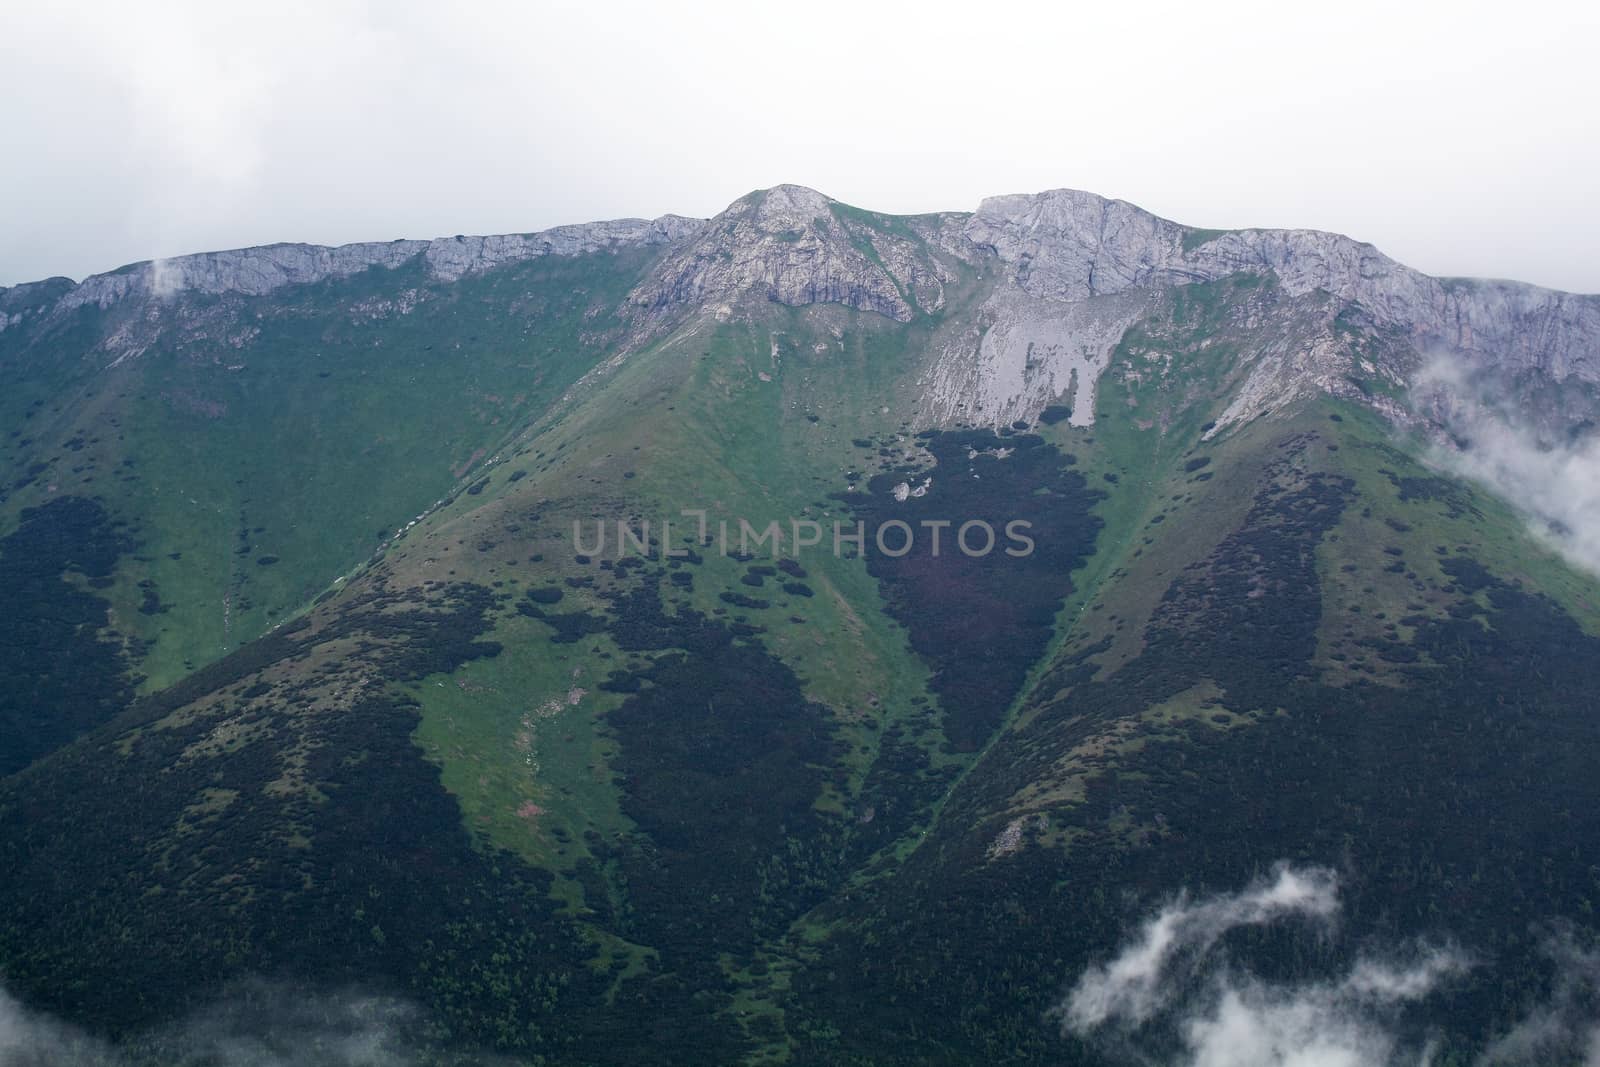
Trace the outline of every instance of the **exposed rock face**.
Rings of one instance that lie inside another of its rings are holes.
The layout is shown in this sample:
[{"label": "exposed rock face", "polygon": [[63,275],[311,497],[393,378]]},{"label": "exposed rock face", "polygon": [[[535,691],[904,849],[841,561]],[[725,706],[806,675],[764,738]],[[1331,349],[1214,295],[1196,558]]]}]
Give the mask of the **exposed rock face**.
[{"label": "exposed rock face", "polygon": [[1187,261],[1210,278],[1242,270],[1271,271],[1292,294],[1321,289],[1367,310],[1377,324],[1407,331],[1420,349],[1441,348],[1476,359],[1543,371],[1558,379],[1574,374],[1589,380],[1600,380],[1600,297],[1574,295],[1511,282],[1436,279],[1395,262],[1372,247],[1340,236],[1314,231],[1245,231],[1223,235],[1198,247]]},{"label": "exposed rock face", "polygon": [[[347,245],[335,248],[285,244],[137,264],[78,284],[60,278],[0,291],[0,332],[75,307],[127,304],[151,322],[122,321],[100,346],[116,360],[133,357],[151,343],[159,301],[184,293],[262,295],[281,288],[422,260],[433,277],[447,281],[536,256],[581,254],[649,244],[668,250],[627,299],[644,339],[679,317],[771,301],[791,306],[832,303],[906,322],[943,310],[956,278],[980,279],[978,314],[939,325],[922,385],[931,419],[1002,423],[1036,417],[1047,404],[1071,395],[1076,424],[1092,422],[1095,383],[1126,330],[1166,288],[1246,273],[1271,277],[1291,299],[1327,293],[1334,301],[1319,325],[1243,357],[1255,364],[1247,388],[1222,423],[1249,418],[1296,395],[1351,389],[1352,355],[1332,330],[1332,315],[1346,314],[1366,331],[1401,339],[1417,359],[1436,353],[1454,355],[1494,375],[1600,382],[1600,299],[1507,282],[1435,279],[1399,264],[1370,246],[1338,235],[1308,230],[1196,231],[1127,204],[1072,189],[985,199],[976,212],[895,218],[851,209],[811,189],[788,185],[747,195],[708,223],[676,216],[566,226],[534,234]],[[1359,371],[1401,382],[1406,368],[1397,364]]]},{"label": "exposed rock face", "polygon": [[[1370,329],[1405,338],[1416,353],[1447,352],[1511,375],[1533,370],[1557,380],[1573,375],[1600,382],[1600,300],[1505,282],[1441,281],[1396,263],[1372,246],[1335,234],[1306,230],[1195,231],[1123,202],[1072,189],[985,199],[976,213],[895,219],[850,210],[810,189],[784,185],[739,201],[666,258],[630,301],[653,312],[727,306],[751,297],[792,305],[835,303],[905,321],[942,308],[958,262],[997,279],[974,322],[940,331],[925,384],[925,410],[936,421],[971,420],[998,425],[1036,417],[1047,404],[1071,394],[1074,423],[1092,423],[1095,382],[1126,329],[1147,308],[1149,296],[1171,286],[1213,281],[1241,273],[1271,276],[1292,299],[1326,292]],[[1352,357],[1332,331],[1330,318],[1301,336],[1281,335],[1258,354],[1260,364],[1223,426],[1309,392],[1351,392]],[[1371,370],[1394,380],[1396,367]]]},{"label": "exposed rock face", "polygon": [[1119,293],[1133,287],[1193,280],[1172,272],[1173,265],[1181,262],[1184,228],[1124,203],[1073,190],[1062,190],[1031,196],[1004,196],[985,199],[961,230],[964,239],[996,256],[1006,270],[1011,284],[1029,295],[1046,300],[1073,301]]},{"label": "exposed rock face", "polygon": [[629,298],[634,305],[653,310],[723,301],[753,293],[789,306],[837,303],[904,322],[912,319],[915,309],[934,310],[942,304],[942,285],[950,276],[920,243],[858,224],[854,226],[836,214],[837,203],[815,191],[797,186],[781,186],[746,196],[708,223],[690,243],[672,254]]},{"label": "exposed rock face", "polygon": [[1435,279],[1396,262],[1369,245],[1336,234],[1307,230],[1242,230],[1208,237],[1132,206],[1071,189],[986,199],[964,228],[966,239],[998,256],[1016,287],[1042,299],[1070,301],[1120,292],[1128,288],[1214,280],[1236,273],[1272,274],[1291,296],[1321,290],[1362,307],[1378,326],[1402,329],[1421,350],[1443,349],[1472,359],[1544,372],[1559,380],[1571,375],[1600,382],[1600,296],[1579,296],[1511,282]]},{"label": "exposed rock face", "polygon": [[[239,318],[241,298],[261,297],[289,287],[351,276],[375,267],[393,269],[420,259],[430,276],[446,283],[507,264],[549,255],[568,256],[619,251],[628,247],[661,246],[684,240],[705,225],[704,221],[669,215],[653,220],[630,219],[559,227],[533,234],[441,238],[429,241],[406,240],[327,247],[301,244],[282,244],[185,256],[131,265],[75,284],[62,278],[0,290],[0,333],[28,323],[47,333],[60,316],[86,306],[112,311],[91,354],[111,367],[140,356],[161,338],[220,340],[235,348],[245,348],[259,330]],[[363,318],[407,312],[421,296],[413,289],[392,300],[366,301],[350,310]],[[185,300],[192,295],[229,298],[219,302]]]},{"label": "exposed rock face", "polygon": [[922,393],[932,424],[966,421],[1000,426],[1019,420],[1032,420],[1059,398],[1071,398],[1073,425],[1092,425],[1097,380],[1108,365],[1110,354],[1131,324],[1149,311],[1154,290],[1130,291],[1093,300],[1062,302],[1037,300],[1008,287],[997,290],[984,304],[978,321],[943,345]]},{"label": "exposed rock face", "polygon": [[181,293],[264,295],[282,287],[353,275],[374,266],[394,269],[422,255],[432,276],[448,281],[500,265],[546,255],[577,255],[634,246],[668,244],[696,231],[704,222],[670,215],[653,220],[630,219],[560,227],[534,234],[462,237],[355,244],[332,247],[297,244],[280,244],[237,250],[197,254],[139,264],[89,278],[59,298],[59,306],[68,309],[90,303],[104,308],[130,298],[165,298]]},{"label": "exposed rock face", "polygon": [[20,325],[25,319],[50,310],[58,300],[72,289],[74,284],[70,279],[57,277],[37,282],[24,284],[8,288],[0,288],[0,333],[10,327]]}]

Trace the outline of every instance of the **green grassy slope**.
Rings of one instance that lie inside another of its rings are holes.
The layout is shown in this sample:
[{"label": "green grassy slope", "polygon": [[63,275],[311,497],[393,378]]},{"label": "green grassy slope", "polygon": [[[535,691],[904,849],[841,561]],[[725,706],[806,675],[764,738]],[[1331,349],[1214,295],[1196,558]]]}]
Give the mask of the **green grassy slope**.
[{"label": "green grassy slope", "polygon": [[[165,323],[159,344],[110,367],[101,341],[126,327],[120,310],[81,309],[42,337],[11,329],[0,341],[0,359],[19,386],[0,397],[0,414],[11,429],[0,446],[0,529],[15,530],[38,508],[67,498],[93,501],[122,532],[117,558],[96,570],[89,593],[104,602],[110,634],[123,645],[125,666],[95,672],[112,693],[126,671],[145,692],[155,692],[288,620],[441,497],[464,486],[515,430],[541,413],[617,344],[624,325],[612,313],[651,257],[634,250],[614,255],[539,258],[447,284],[429,280],[420,262],[255,298],[191,298],[150,311]],[[9,590],[22,617],[48,619],[56,586]],[[85,692],[61,718],[92,723],[101,698]],[[6,646],[24,671],[32,655],[26,643]]]},{"label": "green grassy slope", "polygon": [[1179,335],[1172,375],[1142,376],[1144,338],[1130,336],[1103,386],[1096,426],[1063,432],[1087,467],[1115,475],[1099,550],[1063,620],[1061,642],[1003,733],[953,789],[932,831],[890,876],[841,895],[817,913],[809,963],[792,986],[791,1014],[829,1019],[799,1051],[799,1062],[1097,1062],[1104,1051],[1059,1036],[1047,1013],[1082,968],[1123,941],[1135,909],[1175,892],[1239,885],[1278,860],[1327,864],[1345,874],[1348,936],[1317,946],[1239,945],[1240,965],[1303,978],[1336,970],[1364,937],[1460,939],[1489,961],[1429,1016],[1447,1035],[1442,1061],[1470,1063],[1475,1042],[1510,1026],[1551,975],[1536,929],[1560,921],[1588,927],[1596,875],[1574,842],[1593,839],[1596,785],[1585,754],[1594,751],[1595,582],[1557,559],[1497,500],[1420,464],[1416,450],[1363,408],[1318,400],[1204,442],[1227,380],[1183,358]]},{"label": "green grassy slope", "polygon": [[[152,644],[140,664],[156,687],[238,646],[299,609],[412,517],[439,499],[520,425],[543,410],[604,354],[617,335],[616,323],[593,315],[612,311],[649,259],[640,252],[548,258],[511,265],[449,285],[428,280],[420,262],[253,299],[229,299],[229,336],[188,336],[177,319],[209,309],[169,308],[169,341],[109,369],[93,347],[114,325],[111,312],[84,309],[63,335],[3,358],[24,368],[24,388],[7,394],[3,416],[13,432],[2,460],[13,474],[4,507],[8,518],[57,494],[93,495],[136,530],[149,552],[124,561],[111,596],[119,630]],[[170,611],[141,616],[147,589]]]},{"label": "green grassy slope", "polygon": [[[1246,277],[1168,292],[1124,339],[1101,382],[1093,426],[926,427],[918,392],[941,329],[976,310],[991,283],[970,275],[945,286],[946,305],[903,324],[838,307],[761,304],[661,321],[649,343],[596,371],[621,328],[595,310],[619,301],[639,261],[540,261],[433,292],[407,313],[369,321],[350,310],[422,280],[364,277],[275,306],[239,371],[203,352],[151,352],[100,379],[55,383],[10,445],[13,466],[50,463],[6,501],[19,535],[71,520],[86,551],[35,579],[109,596],[119,622],[157,598],[136,626],[150,690],[134,709],[0,783],[0,868],[22,872],[0,895],[0,960],[18,991],[94,1026],[132,1032],[240,973],[281,970],[312,981],[374,981],[420,1000],[443,1042],[492,1047],[530,1062],[1095,1063],[1098,1051],[1061,1040],[1044,1014],[1068,978],[1121,938],[1131,904],[1183,887],[1233,886],[1281,858],[1328,863],[1349,872],[1356,934],[1456,933],[1494,956],[1450,1016],[1463,1057],[1538,978],[1529,923],[1587,919],[1594,875],[1566,842],[1592,839],[1596,585],[1539,547],[1505,506],[1420,464],[1418,448],[1359,406],[1312,398],[1208,438],[1260,349],[1325,329],[1338,309]],[[1028,518],[1038,551],[1018,557],[832,552],[832,526]],[[739,521],[821,524],[822,545],[738,550]],[[1298,975],[1337,964],[1338,945],[1289,956],[1246,945]],[[43,515],[22,508],[97,493],[102,510]],[[840,207],[840,218],[916,240],[912,227]],[[308,441],[268,460],[258,441]],[[619,519],[647,545],[619,551]]]}]

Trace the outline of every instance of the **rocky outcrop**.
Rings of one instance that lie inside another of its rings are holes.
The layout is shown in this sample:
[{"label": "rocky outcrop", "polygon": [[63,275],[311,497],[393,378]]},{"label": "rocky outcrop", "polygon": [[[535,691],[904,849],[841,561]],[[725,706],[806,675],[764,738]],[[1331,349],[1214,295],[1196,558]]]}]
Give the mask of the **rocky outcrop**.
[{"label": "rocky outcrop", "polygon": [[1001,260],[1013,285],[1042,300],[1075,301],[1140,287],[1215,280],[1235,273],[1271,274],[1291,296],[1321,290],[1362,308],[1378,326],[1403,331],[1421,351],[1439,350],[1513,370],[1535,370],[1561,380],[1569,375],[1600,382],[1600,296],[1581,296],[1510,282],[1436,279],[1398,263],[1369,245],[1337,234],[1308,230],[1242,230],[1214,234],[1188,229],[1127,204],[1071,189],[987,199],[964,226],[964,237]]},{"label": "rocky outcrop", "polygon": [[452,280],[506,263],[548,255],[576,256],[636,246],[671,245],[697,232],[705,225],[705,220],[666,214],[654,220],[631,219],[558,227],[535,234],[437,239],[429,243],[424,255],[433,276],[446,280]]},{"label": "rocky outcrop", "polygon": [[1520,370],[1538,370],[1559,379],[1575,374],[1587,380],[1600,380],[1600,297],[1575,295],[1512,282],[1437,279],[1398,263],[1368,245],[1335,234],[1302,230],[1228,232],[1199,246],[1185,263],[1204,277],[1218,277],[1243,270],[1273,274],[1291,295],[1321,290],[1363,308],[1379,326],[1397,328],[1409,334],[1420,350],[1438,349]]},{"label": "rocky outcrop", "polygon": [[1032,196],[1004,196],[985,199],[962,228],[962,236],[974,246],[997,257],[1012,285],[1033,297],[1056,301],[1074,301],[1120,293],[1130,288],[1195,279],[1172,268],[1181,264],[1184,228],[1123,202],[1073,190],[1059,190]]},{"label": "rocky outcrop", "polygon": [[448,282],[504,264],[547,255],[574,255],[610,251],[632,246],[669,244],[697,231],[704,221],[669,215],[653,220],[629,219],[559,227],[538,233],[520,235],[478,236],[352,244],[334,247],[299,244],[281,244],[177,257],[132,265],[106,274],[92,276],[59,297],[58,306],[65,309],[86,305],[105,307],[130,299],[171,297],[180,293],[265,295],[283,287],[349,276],[376,266],[392,270],[421,256],[432,276]]},{"label": "rocky outcrop", "polygon": [[746,196],[712,219],[693,240],[671,253],[630,296],[631,304],[650,311],[724,303],[749,294],[790,306],[831,302],[909,322],[917,309],[930,310],[941,305],[948,272],[920,243],[840,216],[837,203],[815,191],[797,186],[781,186]]},{"label": "rocky outcrop", "polygon": [[[1167,288],[1243,274],[1270,276],[1291,299],[1326,292],[1367,328],[1402,338],[1418,353],[1449,353],[1512,375],[1528,372],[1600,382],[1600,299],[1510,283],[1436,279],[1397,263],[1369,244],[1314,230],[1200,231],[1161,218],[1131,204],[1072,189],[985,199],[975,213],[901,219],[849,209],[808,188],[782,186],[741,199],[665,258],[629,300],[646,311],[724,309],[750,297],[795,306],[832,302],[902,321],[943,308],[956,263],[966,262],[994,283],[975,320],[940,328],[923,388],[931,417],[1000,423],[1035,417],[1046,404],[1071,393],[1075,423],[1092,422],[1095,378],[1150,296]],[[1236,419],[1255,414],[1271,401],[1347,381],[1349,368],[1336,338],[1321,328],[1299,345],[1285,337],[1266,355]]]},{"label": "rocky outcrop", "polygon": [[1072,424],[1086,427],[1094,422],[1094,401],[1098,380],[1128,327],[1151,311],[1155,290],[1132,290],[1091,300],[1060,302],[1039,300],[1007,287],[988,297],[976,322],[937,343],[938,354],[922,384],[921,395],[928,422],[935,425],[966,421],[1003,427],[1017,420],[1033,421],[1050,404],[1064,400],[1070,404]]},{"label": "rocky outcrop", "polygon": [[48,310],[75,286],[69,278],[56,277],[41,281],[0,289],[0,332],[23,323],[27,319]]},{"label": "rocky outcrop", "polygon": [[[291,243],[136,264],[74,285],[62,278],[0,291],[0,331],[60,309],[165,298],[184,293],[264,295],[285,287],[421,260],[433,278],[448,281],[536,256],[584,254],[637,246],[663,246],[667,251],[627,300],[639,321],[636,340],[657,334],[680,314],[725,313],[738,304],[837,304],[904,322],[943,310],[956,277],[976,278],[989,290],[977,314],[939,325],[924,383],[931,411],[943,418],[1026,419],[1060,396],[1075,392],[1074,422],[1091,420],[1095,376],[1149,297],[1168,288],[1246,273],[1269,276],[1292,298],[1327,293],[1367,329],[1400,338],[1418,354],[1450,354],[1497,373],[1600,382],[1600,296],[1581,296],[1507,282],[1436,279],[1399,264],[1371,246],[1336,234],[1307,230],[1200,231],[1171,222],[1125,202],[1071,189],[985,199],[974,213],[895,218],[852,209],[810,189],[788,184],[745,196],[708,223],[676,216],[559,227],[542,233],[321,247]],[[1323,364],[1334,342],[1321,333],[1301,350],[1277,352],[1255,396],[1281,396],[1345,374]],[[152,329],[124,324],[104,346],[118,360],[142,350]]]}]

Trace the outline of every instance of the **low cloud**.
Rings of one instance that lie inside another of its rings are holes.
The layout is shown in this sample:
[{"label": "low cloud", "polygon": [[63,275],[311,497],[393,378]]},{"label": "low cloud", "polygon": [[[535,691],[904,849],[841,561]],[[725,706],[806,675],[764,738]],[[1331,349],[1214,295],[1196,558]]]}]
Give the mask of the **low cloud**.
[{"label": "low cloud", "polygon": [[1499,398],[1458,361],[1441,356],[1426,366],[1413,383],[1413,402],[1447,429],[1458,447],[1435,449],[1432,458],[1438,465],[1484,485],[1530,517],[1533,532],[1578,566],[1600,576],[1600,435],[1578,440],[1550,439]]},{"label": "low cloud", "polygon": [[1110,1021],[1144,1023],[1163,1007],[1180,972],[1202,963],[1205,953],[1227,932],[1237,927],[1259,925],[1297,916],[1327,921],[1338,912],[1336,877],[1327,869],[1313,868],[1299,871],[1280,865],[1271,880],[1258,883],[1242,893],[1193,902],[1182,895],[1145,924],[1138,939],[1109,964],[1092,968],[1082,977],[1060,1009],[1064,1027],[1080,1034]]},{"label": "low cloud", "polygon": [[1197,1067],[1372,1067],[1429,1062],[1431,1044],[1406,1038],[1401,1015],[1471,967],[1466,955],[1453,947],[1412,942],[1387,958],[1362,957],[1336,979],[1301,983],[1269,982],[1230,967],[1218,945],[1231,930],[1290,921],[1308,923],[1318,932],[1331,935],[1339,917],[1337,877],[1324,868],[1295,869],[1281,864],[1270,877],[1239,892],[1195,900],[1184,896],[1165,906],[1111,962],[1088,968],[1055,1011],[1064,1032],[1127,1049],[1129,1059]]},{"label": "low cloud", "polygon": [[1548,999],[1527,1014],[1512,1030],[1492,1043],[1478,1060],[1478,1067],[1521,1067],[1557,1063],[1600,1067],[1600,952],[1578,948],[1570,931],[1549,936],[1545,952],[1556,966],[1555,984]]},{"label": "low cloud", "polygon": [[0,1065],[7,1067],[53,1067],[57,1065],[112,1065],[118,1062],[112,1050],[72,1027],[30,1010],[0,987]]},{"label": "low cloud", "polygon": [[157,259],[151,262],[149,269],[149,284],[151,293],[160,300],[167,300],[174,296],[184,287],[183,271],[167,259]]},{"label": "low cloud", "polygon": [[[424,1062],[423,1014],[404,1000],[353,991],[309,991],[261,981],[241,982],[181,1022],[134,1037],[125,1044],[113,1044],[28,1007],[0,987],[0,1067],[320,1067],[403,1067]],[[500,1062],[493,1057],[473,1063]]]},{"label": "low cloud", "polygon": [[1181,1024],[1187,1063],[1199,1067],[1355,1067],[1430,1062],[1431,1043],[1416,1044],[1400,1036],[1399,1017],[1405,1006],[1424,999],[1469,967],[1466,958],[1452,948],[1415,948],[1404,961],[1360,960],[1351,972],[1334,982],[1284,986],[1225,975],[1216,978],[1212,1000]]}]

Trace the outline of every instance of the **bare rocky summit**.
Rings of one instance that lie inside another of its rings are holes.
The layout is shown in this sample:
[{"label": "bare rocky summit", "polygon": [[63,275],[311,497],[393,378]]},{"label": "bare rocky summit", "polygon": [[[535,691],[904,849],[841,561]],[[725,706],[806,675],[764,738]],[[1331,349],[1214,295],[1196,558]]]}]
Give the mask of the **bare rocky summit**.
[{"label": "bare rocky summit", "polygon": [[646,283],[637,288],[630,298],[635,305],[654,310],[732,300],[748,292],[789,306],[836,303],[906,322],[918,311],[933,311],[942,306],[942,285],[951,277],[918,241],[885,233],[859,222],[853,226],[835,211],[840,205],[814,190],[788,185],[747,195],[704,226],[685,246],[672,252]]}]

